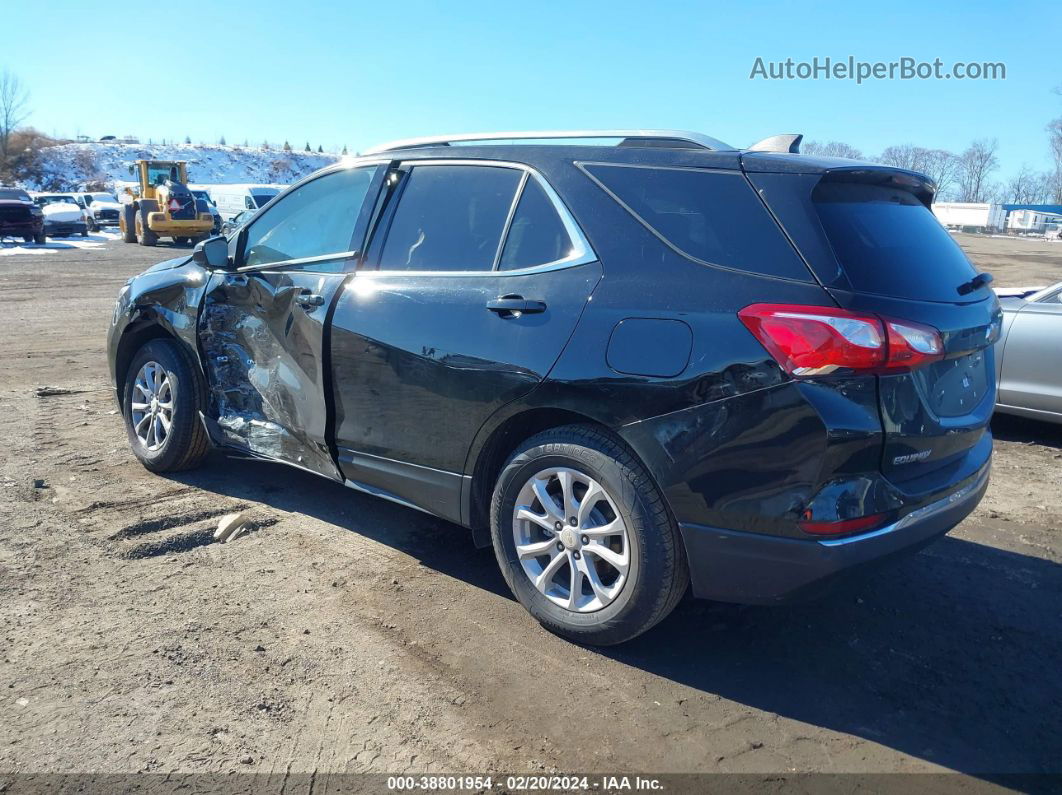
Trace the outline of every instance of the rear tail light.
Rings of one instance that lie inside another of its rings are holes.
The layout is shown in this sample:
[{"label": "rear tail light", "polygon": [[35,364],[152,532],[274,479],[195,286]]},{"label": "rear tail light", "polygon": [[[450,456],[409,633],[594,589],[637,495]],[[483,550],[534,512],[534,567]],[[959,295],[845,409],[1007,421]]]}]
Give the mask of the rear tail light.
[{"label": "rear tail light", "polygon": [[788,374],[800,377],[827,375],[836,371],[883,372],[909,370],[939,359],[943,356],[943,344],[938,330],[920,324],[828,307],[773,304],[754,304],[739,311],[739,318]]},{"label": "rear tail light", "polygon": [[857,518],[837,521],[816,521],[808,519],[799,522],[800,528],[805,532],[813,535],[834,536],[851,534],[870,530],[883,524],[888,514],[873,514]]}]

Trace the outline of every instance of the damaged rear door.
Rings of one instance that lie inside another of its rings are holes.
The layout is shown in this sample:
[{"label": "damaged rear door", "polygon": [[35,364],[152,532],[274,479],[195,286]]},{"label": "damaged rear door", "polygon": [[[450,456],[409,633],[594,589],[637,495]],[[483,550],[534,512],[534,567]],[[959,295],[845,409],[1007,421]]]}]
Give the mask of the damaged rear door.
[{"label": "damaged rear door", "polygon": [[290,463],[334,479],[340,479],[329,444],[330,373],[328,323],[337,291],[356,265],[373,202],[383,181],[385,165],[371,165],[328,172],[294,188],[246,226],[230,246],[233,256],[232,270],[212,273],[199,317],[200,342],[210,388],[210,416],[208,423],[216,442],[260,456]]}]

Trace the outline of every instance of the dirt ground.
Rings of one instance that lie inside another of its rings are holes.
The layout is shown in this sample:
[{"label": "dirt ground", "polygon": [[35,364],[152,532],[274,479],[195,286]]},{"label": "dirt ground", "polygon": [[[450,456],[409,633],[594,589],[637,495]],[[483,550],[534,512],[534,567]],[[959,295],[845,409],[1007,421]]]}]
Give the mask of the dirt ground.
[{"label": "dirt ground", "polygon": [[[1062,428],[1017,420],[996,421],[997,450],[990,492],[976,513],[940,542],[815,604],[753,609],[687,600],[659,628],[620,648],[602,651],[578,647],[544,632],[509,595],[489,550],[476,550],[465,530],[291,469],[214,454],[202,470],[166,477],[149,474],[131,457],[107,381],[104,339],[116,292],[127,277],[173,253],[107,240],[93,246],[0,258],[0,772],[426,772],[749,772],[769,777],[794,772],[958,771],[971,774],[1062,771]],[[1005,286],[1062,280],[1062,245],[959,236],[974,258]],[[218,515],[245,507],[258,519],[258,530],[227,545],[210,543]]]}]

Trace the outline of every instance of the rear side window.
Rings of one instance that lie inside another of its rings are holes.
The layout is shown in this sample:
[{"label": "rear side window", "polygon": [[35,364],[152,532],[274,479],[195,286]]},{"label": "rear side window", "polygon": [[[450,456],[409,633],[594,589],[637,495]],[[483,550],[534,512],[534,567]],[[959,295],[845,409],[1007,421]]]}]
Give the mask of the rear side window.
[{"label": "rear side window", "polygon": [[572,250],[572,242],[556,209],[536,179],[528,178],[510,225],[499,268],[503,270],[530,267],[554,262],[568,257]]},{"label": "rear side window", "polygon": [[737,173],[698,169],[639,167],[594,164],[581,167],[643,224],[675,250],[688,257],[703,263],[802,281],[811,281],[810,273],[743,176]]},{"label": "rear side window", "polygon": [[960,248],[927,208],[916,197],[904,190],[882,186],[839,182],[818,184],[812,193],[812,198],[825,232],[854,290],[907,299],[954,302],[962,299],[957,289],[977,273]]},{"label": "rear side window", "polygon": [[492,269],[507,219],[523,172],[511,168],[478,166],[442,166],[426,165],[413,167],[406,180],[380,256],[380,270],[459,271]]}]

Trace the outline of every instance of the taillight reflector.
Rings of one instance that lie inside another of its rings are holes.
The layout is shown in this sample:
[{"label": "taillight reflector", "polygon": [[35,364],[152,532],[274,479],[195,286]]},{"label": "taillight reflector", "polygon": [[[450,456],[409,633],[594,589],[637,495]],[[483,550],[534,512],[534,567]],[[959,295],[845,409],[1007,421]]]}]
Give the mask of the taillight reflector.
[{"label": "taillight reflector", "polygon": [[938,330],[920,324],[828,307],[775,304],[754,304],[739,311],[740,319],[786,372],[797,377],[824,376],[842,369],[863,372],[882,372],[908,370],[943,357],[943,344]]}]

